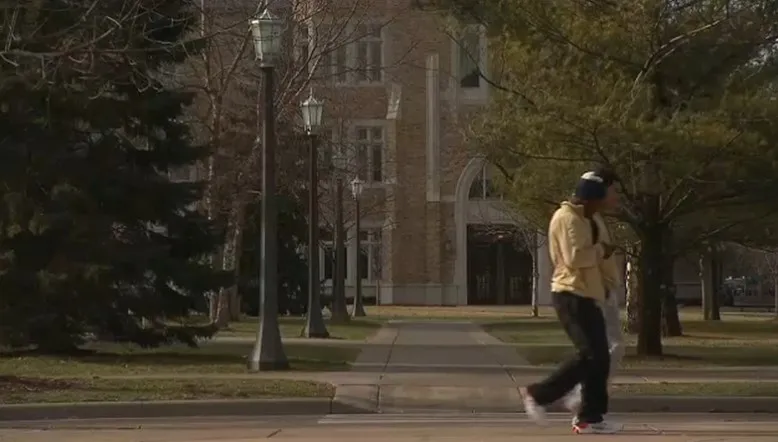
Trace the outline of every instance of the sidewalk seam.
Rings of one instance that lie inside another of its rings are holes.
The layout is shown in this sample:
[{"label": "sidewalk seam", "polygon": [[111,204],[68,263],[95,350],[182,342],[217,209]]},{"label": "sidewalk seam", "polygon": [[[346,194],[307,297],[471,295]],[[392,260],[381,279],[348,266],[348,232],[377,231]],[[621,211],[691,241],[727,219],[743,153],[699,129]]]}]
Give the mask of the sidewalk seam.
[{"label": "sidewalk seam", "polygon": [[383,366],[382,371],[378,378],[378,382],[376,383],[375,404],[375,408],[379,414],[382,410],[382,387],[386,372],[392,357],[395,347],[396,343],[399,338],[400,334],[400,328],[395,328],[396,331],[387,353],[387,357]]}]

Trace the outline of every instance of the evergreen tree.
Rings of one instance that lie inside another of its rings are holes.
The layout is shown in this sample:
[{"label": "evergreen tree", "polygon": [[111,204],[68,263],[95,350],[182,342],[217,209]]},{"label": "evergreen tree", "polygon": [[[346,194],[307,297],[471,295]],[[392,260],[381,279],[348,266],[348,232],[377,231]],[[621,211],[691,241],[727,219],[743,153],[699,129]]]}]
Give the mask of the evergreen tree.
[{"label": "evergreen tree", "polygon": [[[200,183],[170,181],[168,173],[192,166],[208,152],[193,144],[182,116],[193,95],[166,86],[165,73],[197,50],[197,44],[184,40],[194,22],[190,3],[179,0],[153,0],[59,1],[43,0],[16,5],[15,19],[7,22],[0,40],[4,49],[0,64],[0,320],[0,341],[11,346],[36,346],[43,351],[69,351],[89,334],[151,346],[179,340],[194,345],[196,337],[210,334],[210,329],[169,325],[165,320],[185,316],[204,306],[204,295],[225,283],[202,258],[212,251],[217,241],[206,218],[194,210],[202,195]],[[142,318],[152,325],[144,328]]]},{"label": "evergreen tree", "polygon": [[[293,195],[283,194],[279,196],[279,247],[278,251],[279,273],[279,314],[298,316],[307,313],[308,293],[308,281],[306,248],[307,244],[307,231],[306,208],[303,202]],[[261,260],[261,215],[260,210],[261,200],[257,199],[250,204],[247,211],[247,229],[243,238],[244,242],[240,264],[242,268],[239,288],[245,311],[251,315],[257,315],[259,311],[259,272]]]}]

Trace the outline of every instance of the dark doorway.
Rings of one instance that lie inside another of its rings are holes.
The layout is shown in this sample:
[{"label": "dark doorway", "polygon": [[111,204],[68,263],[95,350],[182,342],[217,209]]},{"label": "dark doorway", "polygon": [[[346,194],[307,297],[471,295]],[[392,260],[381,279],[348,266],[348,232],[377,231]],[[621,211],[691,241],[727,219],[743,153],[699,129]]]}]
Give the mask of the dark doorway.
[{"label": "dark doorway", "polygon": [[522,233],[518,227],[511,225],[469,225],[467,231],[467,245],[468,305],[530,305],[532,297],[532,255],[526,245],[527,235]]}]

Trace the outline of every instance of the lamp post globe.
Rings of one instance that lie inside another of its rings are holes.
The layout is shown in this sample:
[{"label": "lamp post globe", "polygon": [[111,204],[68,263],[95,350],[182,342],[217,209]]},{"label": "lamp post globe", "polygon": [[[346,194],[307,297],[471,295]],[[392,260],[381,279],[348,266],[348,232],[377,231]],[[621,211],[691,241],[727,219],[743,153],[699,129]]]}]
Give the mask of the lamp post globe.
[{"label": "lamp post globe", "polygon": [[345,154],[341,151],[337,151],[333,156],[332,163],[335,170],[338,174],[338,178],[340,178],[340,173],[342,173],[346,167],[347,163]]},{"label": "lamp post globe", "polygon": [[282,37],[284,21],[276,18],[266,8],[258,19],[253,19],[249,21],[255,52],[256,59],[259,60],[262,66],[273,66],[282,52]]},{"label": "lamp post globe", "polygon": [[304,128],[307,134],[311,135],[315,134],[321,125],[324,104],[313,96],[312,90],[310,95],[306,100],[301,103],[301,108]]},{"label": "lamp post globe", "polygon": [[352,193],[355,199],[359,199],[361,195],[364,188],[364,181],[362,180],[357,176],[351,182],[351,187]]}]

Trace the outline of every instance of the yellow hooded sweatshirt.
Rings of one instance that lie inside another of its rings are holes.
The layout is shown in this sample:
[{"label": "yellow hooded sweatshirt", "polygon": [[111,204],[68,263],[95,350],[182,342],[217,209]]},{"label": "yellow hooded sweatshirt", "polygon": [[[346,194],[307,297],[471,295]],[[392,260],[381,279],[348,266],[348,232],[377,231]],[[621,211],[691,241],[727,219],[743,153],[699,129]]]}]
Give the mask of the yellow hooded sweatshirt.
[{"label": "yellow hooded sweatshirt", "polygon": [[570,292],[576,295],[600,301],[605,300],[605,291],[604,280],[601,265],[606,251],[599,241],[596,245],[593,241],[591,222],[584,215],[583,206],[573,204],[569,202],[563,202],[554,214],[550,222],[548,235],[550,255],[553,268],[551,288],[553,292]]}]

